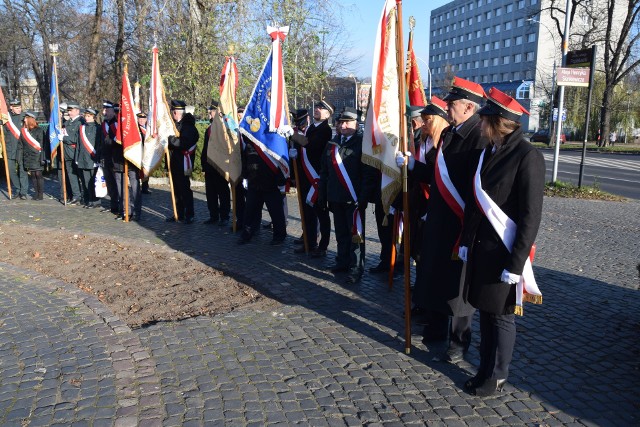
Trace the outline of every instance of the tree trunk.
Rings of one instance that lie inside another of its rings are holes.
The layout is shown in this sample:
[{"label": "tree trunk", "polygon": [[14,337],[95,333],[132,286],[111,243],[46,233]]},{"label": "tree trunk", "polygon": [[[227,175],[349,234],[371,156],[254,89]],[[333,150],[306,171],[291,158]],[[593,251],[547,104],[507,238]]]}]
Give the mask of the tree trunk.
[{"label": "tree trunk", "polygon": [[611,107],[611,103],[613,95],[614,86],[607,84],[603,92],[602,104],[600,122],[600,139],[601,137],[600,144],[601,146],[605,147],[609,145],[609,133],[610,127]]},{"label": "tree trunk", "polygon": [[92,104],[97,100],[91,98],[95,96],[98,92],[97,87],[97,73],[98,63],[99,47],[103,9],[103,0],[96,0],[96,8],[93,23],[93,28],[91,34],[90,46],[88,50],[88,80],[87,89],[88,91],[85,97],[86,101]]},{"label": "tree trunk", "polygon": [[124,42],[125,44],[124,36],[125,14],[125,0],[116,0],[117,8],[117,18],[118,22],[117,27],[117,38],[115,48],[113,73],[114,77],[115,96],[117,97],[121,83],[121,74],[124,51]]}]

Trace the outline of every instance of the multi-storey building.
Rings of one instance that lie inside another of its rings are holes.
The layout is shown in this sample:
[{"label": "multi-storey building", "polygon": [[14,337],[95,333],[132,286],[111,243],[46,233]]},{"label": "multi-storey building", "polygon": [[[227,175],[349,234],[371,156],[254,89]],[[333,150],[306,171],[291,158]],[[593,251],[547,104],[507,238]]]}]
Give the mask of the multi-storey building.
[{"label": "multi-storey building", "polygon": [[549,16],[540,13],[543,0],[456,0],[431,11],[429,59],[434,88],[446,89],[454,75],[480,83],[487,89],[495,86],[515,97],[531,112],[531,116],[523,119],[524,130],[538,129],[540,116],[548,114],[548,110],[539,111],[541,101],[547,98],[547,91],[541,90],[550,84],[555,60],[559,61],[561,41]]}]

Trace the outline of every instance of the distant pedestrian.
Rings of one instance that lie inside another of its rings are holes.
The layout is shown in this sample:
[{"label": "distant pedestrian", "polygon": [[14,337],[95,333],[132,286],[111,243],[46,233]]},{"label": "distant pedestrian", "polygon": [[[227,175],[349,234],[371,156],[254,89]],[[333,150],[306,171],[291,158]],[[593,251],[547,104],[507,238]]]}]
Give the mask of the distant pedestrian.
[{"label": "distant pedestrian", "polygon": [[617,140],[617,133],[614,131],[612,131],[609,135],[609,140],[610,146],[614,146]]}]

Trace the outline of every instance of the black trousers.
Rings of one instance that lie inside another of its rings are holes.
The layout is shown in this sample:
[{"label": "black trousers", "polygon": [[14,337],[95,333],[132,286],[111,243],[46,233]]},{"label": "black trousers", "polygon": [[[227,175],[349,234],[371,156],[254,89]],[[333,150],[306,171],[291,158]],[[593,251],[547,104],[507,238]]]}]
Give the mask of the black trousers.
[{"label": "black trousers", "polygon": [[427,325],[424,329],[423,335],[436,336],[446,336],[447,332],[449,333],[449,347],[459,349],[466,353],[471,341],[471,327],[473,315],[467,316],[450,316],[446,314],[431,310],[426,311]]},{"label": "black trousers", "polygon": [[387,225],[383,225],[385,215],[383,206],[381,201],[377,201],[374,206],[378,237],[381,244],[381,251],[379,257],[381,263],[386,267],[390,267],[391,263],[393,240],[394,214],[389,214],[387,218],[388,222]]},{"label": "black trousers", "polygon": [[[68,160],[65,156],[65,171],[67,188],[71,188],[71,198],[79,200],[81,198],[80,181],[78,173],[77,165],[73,159]],[[62,182],[62,170],[60,167],[58,170],[58,177],[60,182]],[[62,193],[61,196],[62,199]]]},{"label": "black trousers", "polygon": [[91,169],[79,169],[79,176],[80,180],[81,190],[85,204],[96,200],[95,193],[95,173],[96,169],[95,168]]},{"label": "black trousers", "polygon": [[194,216],[194,205],[193,192],[190,187],[190,177],[184,175],[181,165],[175,169],[172,163],[172,175],[174,195],[176,200],[176,206],[179,220],[183,220],[186,218],[192,219]]},{"label": "black trousers", "polygon": [[118,187],[114,173],[113,164],[110,165],[106,164],[103,167],[103,172],[107,189],[108,194],[110,199],[110,208],[112,212],[118,212],[119,206],[119,196]]},{"label": "black trousers", "polygon": [[230,191],[229,184],[225,178],[217,171],[214,168],[210,167],[205,172],[205,189],[207,201],[207,204],[211,219],[216,220],[220,219],[225,220],[229,220],[230,208]]},{"label": "black trousers", "polygon": [[[138,171],[130,167],[128,170],[128,178],[130,191],[129,194],[129,215],[135,215],[140,218],[141,213],[142,195],[140,181],[138,177]],[[125,183],[124,176],[124,172],[114,172],[114,174],[118,191],[118,210],[120,214],[124,215],[124,187]]]},{"label": "black trousers", "polygon": [[24,170],[22,157],[19,159],[8,159],[9,172],[11,184],[14,188],[13,195],[18,196],[22,195],[26,196],[28,192],[28,176],[27,171]]},{"label": "black trousers", "polygon": [[43,200],[44,182],[43,174],[42,170],[30,170],[31,182],[32,186],[34,189],[34,200]]},{"label": "black trousers", "polygon": [[[329,202],[329,208],[333,215],[337,247],[336,265],[340,267],[346,267],[357,272],[362,273],[364,269],[365,247],[364,242],[360,243],[353,242],[352,228],[353,226],[353,215],[356,208],[355,203],[351,203]],[[363,241],[364,239],[365,223],[364,206],[362,209]]]},{"label": "black trousers", "polygon": [[243,223],[244,224],[243,237],[248,240],[259,231],[262,208],[265,203],[272,221],[273,231],[273,240],[281,240],[286,238],[286,220],[283,205],[283,196],[278,188],[271,190],[262,190],[249,187],[246,194],[246,202]]},{"label": "black trousers", "polygon": [[499,315],[486,312],[480,310],[480,329],[481,333],[480,354],[480,365],[478,373],[486,379],[490,378],[495,379],[507,379],[509,371],[509,366],[512,359],[516,336],[515,318],[514,314]]},{"label": "black trousers", "polygon": [[[244,216],[246,201],[246,195],[247,191],[242,184],[242,180],[239,180],[235,186],[234,199],[234,206],[235,214],[237,222],[237,229],[243,228]],[[260,219],[257,220],[260,221]]]},{"label": "black trousers", "polygon": [[[322,250],[326,250],[330,242],[331,224],[330,214],[328,209],[318,207],[318,205],[312,206],[303,201],[303,206],[305,225],[303,232],[307,237],[309,248],[315,248],[317,247]],[[303,192],[302,197],[306,201],[306,193]],[[320,232],[320,240],[318,243],[318,229]]]}]

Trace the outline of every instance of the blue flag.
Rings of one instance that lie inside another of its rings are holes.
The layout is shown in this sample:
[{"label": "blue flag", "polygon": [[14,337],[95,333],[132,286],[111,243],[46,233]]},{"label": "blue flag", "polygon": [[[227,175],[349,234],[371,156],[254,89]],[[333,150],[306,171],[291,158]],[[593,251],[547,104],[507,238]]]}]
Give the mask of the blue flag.
[{"label": "blue flag", "polygon": [[[272,169],[279,168],[285,177],[289,177],[288,152],[288,147],[285,135],[286,129],[278,129],[279,132],[269,132],[271,107],[275,108],[270,101],[272,86],[272,52],[270,52],[252,94],[249,102],[245,109],[244,117],[239,126],[241,133],[252,142],[265,161],[269,161]],[[285,127],[290,129],[288,119],[285,114]]]},{"label": "blue flag", "polygon": [[52,68],[52,74],[50,92],[50,107],[49,130],[50,146],[52,159],[56,154],[57,148],[62,140],[62,133],[60,115],[59,100],[57,88],[57,79],[55,63]]}]

